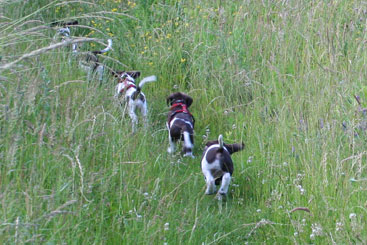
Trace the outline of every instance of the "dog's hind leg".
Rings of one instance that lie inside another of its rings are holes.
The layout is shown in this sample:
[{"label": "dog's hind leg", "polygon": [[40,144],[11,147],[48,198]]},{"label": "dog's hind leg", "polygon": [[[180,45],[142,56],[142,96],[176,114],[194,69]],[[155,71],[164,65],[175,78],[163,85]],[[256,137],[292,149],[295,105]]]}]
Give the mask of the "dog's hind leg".
[{"label": "dog's hind leg", "polygon": [[193,158],[195,158],[192,152],[193,146],[193,144],[191,142],[190,133],[188,131],[184,131],[183,133],[184,141],[184,146],[183,148],[184,156],[189,156]]},{"label": "dog's hind leg", "polygon": [[216,190],[215,181],[213,177],[210,173],[209,171],[204,171],[205,178],[206,182],[206,189],[205,194],[209,195],[214,194]]},{"label": "dog's hind leg", "polygon": [[227,194],[231,179],[231,177],[230,173],[226,172],[228,173],[225,173],[222,177],[222,181],[221,186],[219,190],[219,194],[224,195],[226,195]]},{"label": "dog's hind leg", "polygon": [[134,105],[132,104],[134,103],[129,103],[129,115],[132,121],[132,129],[133,133],[135,133],[138,122],[138,119],[136,114],[135,113],[136,106]]},{"label": "dog's hind leg", "polygon": [[175,152],[175,144],[172,138],[170,133],[170,129],[168,129],[169,146],[167,150],[167,152],[171,154]]}]

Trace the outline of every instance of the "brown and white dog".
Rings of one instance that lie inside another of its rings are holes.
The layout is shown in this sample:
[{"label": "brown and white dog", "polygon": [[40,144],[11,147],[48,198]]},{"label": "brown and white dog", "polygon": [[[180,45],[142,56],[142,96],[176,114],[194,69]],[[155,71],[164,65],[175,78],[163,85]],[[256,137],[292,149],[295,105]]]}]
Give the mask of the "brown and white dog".
[{"label": "brown and white dog", "polygon": [[227,144],[223,143],[223,139],[222,135],[219,135],[218,140],[213,141],[209,141],[205,146],[201,162],[202,173],[204,174],[206,182],[206,190],[205,194],[214,194],[216,191],[216,185],[222,184],[218,192],[221,196],[225,196],[227,194],[229,186],[234,169],[233,163],[231,158],[231,154],[241,150],[244,148],[244,144]]},{"label": "brown and white dog", "polygon": [[138,123],[138,118],[135,112],[139,108],[141,112],[143,118],[144,126],[147,127],[147,114],[148,112],[146,99],[145,95],[141,91],[143,85],[148,82],[153,82],[157,80],[155,76],[144,77],[137,86],[134,81],[140,76],[140,71],[117,71],[112,73],[113,75],[118,78],[118,83],[115,89],[115,99],[119,98],[123,95],[124,99],[128,104],[129,115],[132,121],[132,131],[134,132],[136,131],[136,127]]},{"label": "brown and white dog", "polygon": [[189,96],[185,94],[180,92],[176,92],[167,97],[167,104],[171,106],[168,115],[167,126],[169,134],[169,145],[168,152],[172,154],[175,150],[175,143],[180,140],[184,141],[183,152],[185,156],[189,156],[194,158],[192,151],[193,150],[194,142],[193,136],[194,134],[194,125],[195,121],[193,116],[188,109],[194,100]]}]

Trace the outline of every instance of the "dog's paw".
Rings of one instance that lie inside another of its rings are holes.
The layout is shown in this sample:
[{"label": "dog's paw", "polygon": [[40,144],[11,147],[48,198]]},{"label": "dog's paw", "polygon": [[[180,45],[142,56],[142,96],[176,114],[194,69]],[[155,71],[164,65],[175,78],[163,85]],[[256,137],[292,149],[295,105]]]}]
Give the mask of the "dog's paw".
[{"label": "dog's paw", "polygon": [[225,196],[226,196],[227,193],[222,190],[219,190],[218,193],[218,195]]},{"label": "dog's paw", "polygon": [[174,153],[174,149],[172,147],[168,147],[167,150],[168,153],[170,154]]},{"label": "dog's paw", "polygon": [[212,188],[214,189],[206,189],[206,190],[205,194],[208,195],[212,195],[216,193],[216,188]]},{"label": "dog's paw", "polygon": [[224,193],[224,195],[218,192],[218,193],[215,198],[216,199],[219,201],[226,200],[226,196]]},{"label": "dog's paw", "polygon": [[207,195],[212,195],[216,193],[212,191],[208,191],[208,190],[204,193]]},{"label": "dog's paw", "polygon": [[190,153],[186,153],[185,152],[184,157],[190,157],[194,159],[195,157],[191,152]]}]

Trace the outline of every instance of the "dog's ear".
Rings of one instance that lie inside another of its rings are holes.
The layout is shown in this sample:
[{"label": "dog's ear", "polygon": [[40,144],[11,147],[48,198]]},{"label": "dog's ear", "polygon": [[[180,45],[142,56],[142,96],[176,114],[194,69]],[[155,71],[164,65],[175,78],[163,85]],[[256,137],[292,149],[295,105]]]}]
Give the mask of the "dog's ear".
[{"label": "dog's ear", "polygon": [[124,71],[111,71],[112,75],[115,77],[119,78],[120,77],[123,72],[124,74]]},{"label": "dog's ear", "polygon": [[136,79],[140,76],[141,72],[139,71],[127,71],[126,73],[133,78]]},{"label": "dog's ear", "polygon": [[193,102],[193,100],[190,96],[183,94],[183,96],[185,101],[185,105],[186,103],[187,107],[190,107]]},{"label": "dog's ear", "polygon": [[172,93],[174,94],[169,95],[166,100],[166,102],[169,107],[170,104],[171,106],[173,101],[177,95],[177,93]]},{"label": "dog's ear", "polygon": [[244,149],[244,145],[245,147],[244,143],[238,144],[240,143],[236,143],[234,144],[224,144],[225,148],[226,147],[230,154],[232,154],[241,150]]}]

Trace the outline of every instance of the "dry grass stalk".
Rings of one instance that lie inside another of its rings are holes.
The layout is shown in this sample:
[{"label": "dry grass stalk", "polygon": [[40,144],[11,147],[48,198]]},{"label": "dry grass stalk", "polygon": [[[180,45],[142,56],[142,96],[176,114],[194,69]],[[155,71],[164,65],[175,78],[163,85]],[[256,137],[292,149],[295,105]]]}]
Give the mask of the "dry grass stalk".
[{"label": "dry grass stalk", "polygon": [[40,55],[47,52],[47,51],[77,43],[89,42],[93,41],[101,43],[102,41],[98,39],[94,38],[78,38],[74,39],[57,43],[56,44],[52,44],[46,47],[44,47],[40,49],[35,50],[23,55],[17,59],[4,65],[0,66],[0,69],[8,69],[12,67],[19,62],[27,58]]}]

